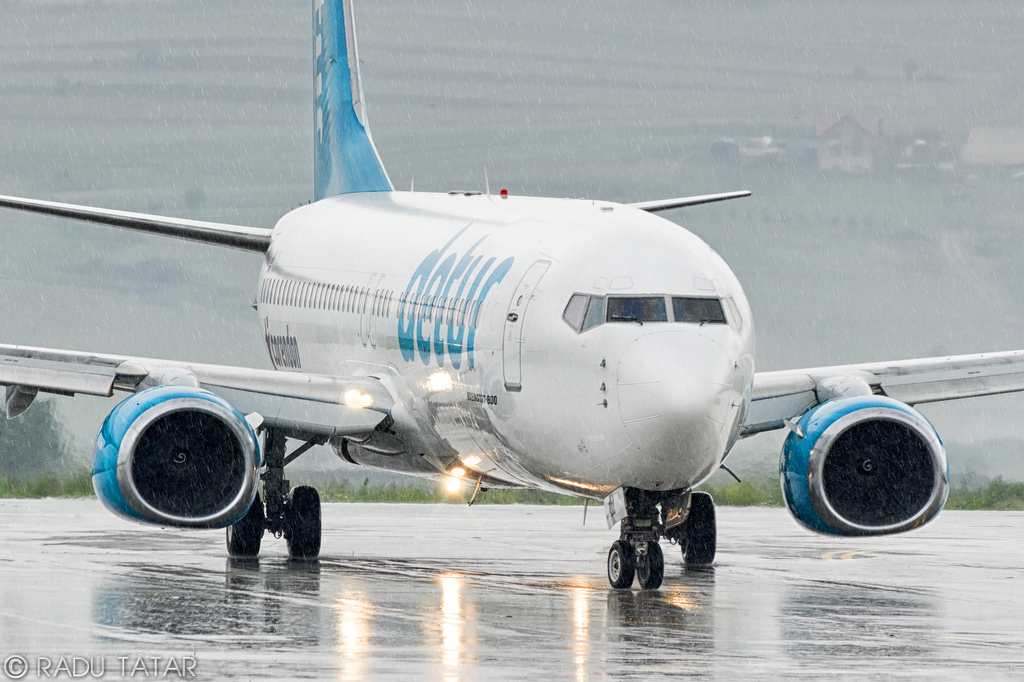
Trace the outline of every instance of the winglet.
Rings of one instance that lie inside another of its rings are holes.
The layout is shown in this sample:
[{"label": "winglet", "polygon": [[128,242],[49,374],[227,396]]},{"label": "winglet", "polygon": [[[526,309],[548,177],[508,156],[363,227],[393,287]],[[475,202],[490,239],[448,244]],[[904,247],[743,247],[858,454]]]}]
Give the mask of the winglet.
[{"label": "winglet", "polygon": [[628,206],[649,212],[657,212],[672,209],[747,197],[751,195],[751,191],[738,191],[725,193],[678,198],[627,204]]},{"label": "winglet", "polygon": [[316,69],[314,127],[314,186],[316,200],[347,193],[379,191],[389,191],[393,188],[373,143],[366,121],[353,22],[352,0],[313,0],[313,28],[314,58]]}]

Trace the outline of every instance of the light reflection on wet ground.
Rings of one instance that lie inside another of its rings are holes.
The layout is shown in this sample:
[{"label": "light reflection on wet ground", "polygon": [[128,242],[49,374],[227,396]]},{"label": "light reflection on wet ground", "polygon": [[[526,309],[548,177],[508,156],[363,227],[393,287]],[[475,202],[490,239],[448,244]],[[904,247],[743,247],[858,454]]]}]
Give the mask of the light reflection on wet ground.
[{"label": "light reflection on wet ground", "polygon": [[0,501],[0,515],[8,532],[0,551],[0,655],[196,655],[200,679],[244,678],[360,680],[378,678],[447,680],[655,678],[694,675],[724,679],[820,678],[840,673],[883,678],[1013,678],[1024,674],[1024,513],[945,513],[929,528],[898,538],[838,540],[803,533],[782,511],[720,509],[721,554],[713,570],[685,571],[674,548],[668,548],[665,587],[653,593],[610,591],[603,573],[605,550],[615,534],[596,525],[581,527],[581,510],[565,508],[348,505],[325,506],[324,558],[312,563],[288,562],[282,543],[270,540],[260,562],[232,562],[223,556],[223,532],[182,532],[127,525],[109,516],[94,501]]}]

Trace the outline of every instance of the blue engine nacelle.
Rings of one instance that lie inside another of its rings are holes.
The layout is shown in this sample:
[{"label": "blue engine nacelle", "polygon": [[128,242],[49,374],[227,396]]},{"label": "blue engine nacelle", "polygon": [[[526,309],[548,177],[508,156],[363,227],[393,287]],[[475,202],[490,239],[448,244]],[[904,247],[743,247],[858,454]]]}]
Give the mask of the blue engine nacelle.
[{"label": "blue engine nacelle", "polygon": [[802,434],[792,431],[785,441],[780,463],[780,479],[787,506],[798,521],[809,529],[822,533],[859,536],[892,534],[916,528],[928,522],[943,508],[948,490],[948,463],[943,445],[932,425],[919,413],[908,405],[887,397],[868,395],[830,400],[809,411],[797,422]]},{"label": "blue engine nacelle", "polygon": [[97,495],[107,508],[123,518],[168,526],[213,528],[231,525],[245,514],[255,498],[261,459],[256,434],[240,413],[220,397],[208,391],[188,386],[159,386],[134,394],[115,407],[105,420],[97,437],[92,482]]}]

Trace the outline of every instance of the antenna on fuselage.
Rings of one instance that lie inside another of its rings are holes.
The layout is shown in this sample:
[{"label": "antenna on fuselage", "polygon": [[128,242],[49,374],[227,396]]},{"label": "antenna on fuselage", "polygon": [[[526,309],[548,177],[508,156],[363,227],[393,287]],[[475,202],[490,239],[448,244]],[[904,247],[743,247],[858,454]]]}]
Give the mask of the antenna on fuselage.
[{"label": "antenna on fuselage", "polygon": [[490,193],[488,175],[486,167],[484,169],[486,195],[490,198]]}]

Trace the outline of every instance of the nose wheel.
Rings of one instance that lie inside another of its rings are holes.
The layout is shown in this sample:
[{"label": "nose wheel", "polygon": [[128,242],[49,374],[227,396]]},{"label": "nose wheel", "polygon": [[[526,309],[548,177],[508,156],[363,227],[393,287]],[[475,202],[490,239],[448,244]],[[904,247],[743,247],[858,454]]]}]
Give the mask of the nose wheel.
[{"label": "nose wheel", "polygon": [[616,589],[627,589],[633,584],[636,567],[636,555],[631,545],[623,540],[617,540],[611,546],[608,557],[608,576],[611,586]]},{"label": "nose wheel", "polygon": [[664,557],[659,542],[647,542],[643,548],[644,552],[637,555],[636,578],[641,588],[647,590],[656,589],[660,587],[663,581],[664,571]]},{"label": "nose wheel", "polygon": [[633,585],[634,577],[642,589],[657,589],[662,585],[664,574],[664,557],[659,543],[655,541],[645,542],[637,550],[624,540],[618,540],[611,545],[608,556],[608,576],[611,586],[616,589],[628,589]]}]

